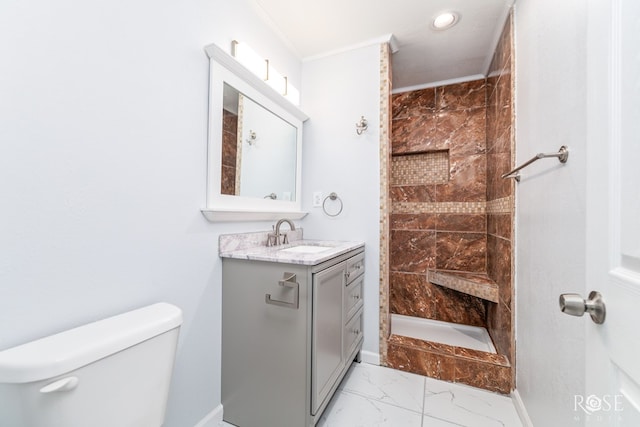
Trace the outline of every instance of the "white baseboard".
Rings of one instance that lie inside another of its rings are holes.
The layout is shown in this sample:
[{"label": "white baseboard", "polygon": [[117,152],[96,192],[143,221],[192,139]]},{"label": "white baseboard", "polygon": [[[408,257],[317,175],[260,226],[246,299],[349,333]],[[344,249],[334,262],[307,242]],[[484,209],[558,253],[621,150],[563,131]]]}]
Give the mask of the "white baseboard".
[{"label": "white baseboard", "polygon": [[511,396],[517,412],[520,419],[524,427],[533,427],[533,424],[530,418],[522,400],[516,388],[516,390],[511,391]]},{"label": "white baseboard", "polygon": [[218,427],[222,425],[223,419],[223,407],[221,403],[212,411],[208,414],[201,420],[197,423],[195,427]]},{"label": "white baseboard", "polygon": [[361,350],[360,354],[361,360],[362,362],[375,365],[380,365],[380,357],[379,353],[377,353]]}]

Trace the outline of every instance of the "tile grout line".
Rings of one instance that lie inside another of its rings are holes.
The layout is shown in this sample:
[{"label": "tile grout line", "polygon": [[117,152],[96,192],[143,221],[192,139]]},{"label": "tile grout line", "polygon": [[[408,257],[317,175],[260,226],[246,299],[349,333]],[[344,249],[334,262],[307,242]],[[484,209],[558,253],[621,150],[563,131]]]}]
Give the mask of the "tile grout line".
[{"label": "tile grout line", "polygon": [[426,393],[426,378],[423,378],[423,391],[422,408],[421,427],[425,427],[424,424],[425,417]]}]

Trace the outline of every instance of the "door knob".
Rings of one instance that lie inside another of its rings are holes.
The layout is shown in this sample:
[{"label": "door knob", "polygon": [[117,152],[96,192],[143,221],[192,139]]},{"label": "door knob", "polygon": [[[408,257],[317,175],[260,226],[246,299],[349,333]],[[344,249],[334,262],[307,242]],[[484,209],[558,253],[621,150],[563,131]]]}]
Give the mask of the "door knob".
[{"label": "door knob", "polygon": [[590,313],[591,318],[596,324],[600,324],[604,323],[606,315],[606,309],[604,301],[601,294],[596,291],[591,291],[587,300],[583,299],[579,294],[561,294],[559,298],[559,303],[561,311],[566,314],[580,317],[586,312]]}]

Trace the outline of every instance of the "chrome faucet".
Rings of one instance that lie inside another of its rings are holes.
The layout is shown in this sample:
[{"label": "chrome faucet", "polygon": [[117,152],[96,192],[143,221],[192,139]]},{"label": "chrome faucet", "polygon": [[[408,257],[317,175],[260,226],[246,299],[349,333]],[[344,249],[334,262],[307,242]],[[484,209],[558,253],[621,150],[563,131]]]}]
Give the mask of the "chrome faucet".
[{"label": "chrome faucet", "polygon": [[[287,233],[281,234],[280,232],[280,228],[283,222],[287,222],[290,227],[290,231],[294,231],[296,229],[294,224],[290,219],[282,218],[276,223],[274,232],[268,234],[267,246],[277,246],[283,244],[288,244],[288,237]],[[284,237],[281,242],[281,236]]]}]

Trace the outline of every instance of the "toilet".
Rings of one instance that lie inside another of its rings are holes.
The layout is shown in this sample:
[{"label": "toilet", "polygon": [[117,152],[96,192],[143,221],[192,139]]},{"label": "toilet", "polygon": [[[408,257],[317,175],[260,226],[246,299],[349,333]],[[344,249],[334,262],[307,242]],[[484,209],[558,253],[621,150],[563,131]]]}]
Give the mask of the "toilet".
[{"label": "toilet", "polygon": [[0,352],[0,427],[159,427],[163,423],[182,315],[180,308],[166,303],[158,303],[88,324],[12,348]]}]

